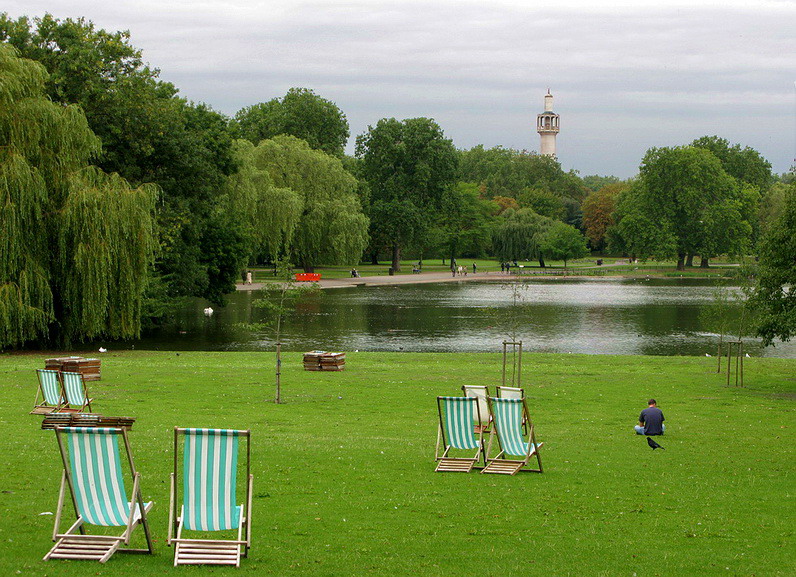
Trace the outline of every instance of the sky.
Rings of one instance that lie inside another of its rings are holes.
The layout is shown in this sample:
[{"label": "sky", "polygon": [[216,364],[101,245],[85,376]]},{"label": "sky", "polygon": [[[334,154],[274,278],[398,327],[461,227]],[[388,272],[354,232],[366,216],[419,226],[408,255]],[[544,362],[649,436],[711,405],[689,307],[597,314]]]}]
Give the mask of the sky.
[{"label": "sky", "polygon": [[352,134],[346,151],[353,154],[355,137],[382,118],[432,117],[459,149],[482,145],[539,151],[536,116],[544,110],[544,95],[550,89],[562,128],[557,138],[558,158],[565,170],[627,178],[635,175],[646,151],[652,147],[684,145],[703,135],[715,135],[757,150],[782,174],[796,163],[796,0],[622,0],[490,1],[348,0],[112,0],[5,0],[1,9],[12,17],[51,14],[59,19],[85,17],[107,31],[130,30],[132,44],[143,51],[144,60],[161,71],[161,79],[174,83],[184,97],[231,116],[244,107],[284,95],[290,87],[304,87],[333,102],[346,114]]}]

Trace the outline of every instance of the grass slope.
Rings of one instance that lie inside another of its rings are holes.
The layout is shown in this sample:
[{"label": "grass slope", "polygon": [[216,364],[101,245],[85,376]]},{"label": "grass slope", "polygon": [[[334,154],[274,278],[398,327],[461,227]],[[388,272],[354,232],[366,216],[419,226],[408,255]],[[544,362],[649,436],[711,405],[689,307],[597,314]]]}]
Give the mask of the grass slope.
[{"label": "grass slope", "polygon": [[[273,405],[273,354],[256,353],[166,353],[133,351],[103,355],[103,380],[90,384],[96,412],[137,417],[130,436],[145,498],[156,502],[151,516],[156,556],[115,555],[104,567],[90,562],[40,561],[50,545],[53,516],[39,514],[55,510],[61,468],[53,433],[39,430],[40,418],[28,415],[35,391],[34,368],[42,367],[45,355],[1,355],[0,376],[3,394],[0,499],[0,575],[155,575],[166,572],[223,575],[446,575],[469,576],[793,575],[796,571],[793,546],[796,362],[784,359],[746,359],[746,388],[726,387],[711,358],[526,354],[524,370],[526,391],[543,449],[544,474],[523,474],[513,477],[434,473],[433,453],[436,436],[436,394],[458,394],[463,383],[497,385],[501,376],[499,354],[349,353],[346,370],[339,373],[304,372],[299,353],[286,354],[283,371],[285,405]],[[251,428],[255,483],[253,549],[240,568],[170,568],[172,552],[166,545],[172,426]],[[631,429],[649,396],[656,397],[667,418],[666,451],[653,451]]]}]

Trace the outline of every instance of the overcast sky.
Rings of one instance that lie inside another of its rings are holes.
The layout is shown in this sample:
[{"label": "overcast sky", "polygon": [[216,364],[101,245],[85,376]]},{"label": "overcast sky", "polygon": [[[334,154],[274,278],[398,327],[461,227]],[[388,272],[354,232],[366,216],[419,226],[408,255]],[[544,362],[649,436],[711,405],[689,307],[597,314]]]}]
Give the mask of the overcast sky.
[{"label": "overcast sky", "polygon": [[686,144],[698,136],[714,134],[759,150],[779,174],[788,170],[796,155],[796,0],[669,0],[665,2],[557,0],[553,2],[365,0],[292,1],[288,0],[68,0],[6,0],[1,8],[12,17],[51,14],[59,18],[84,16],[105,30],[130,30],[132,44],[143,51],[145,61],[161,70],[161,78],[175,84],[183,96],[230,115],[245,106],[282,96],[291,87],[306,87],[337,104],[347,116],[352,134],[347,151],[353,152],[354,138],[383,117],[433,117],[459,149],[482,145],[539,150],[535,115],[543,111],[543,97],[549,87],[555,98],[553,110],[562,116],[557,155],[564,168],[587,174],[633,176],[648,147]]}]

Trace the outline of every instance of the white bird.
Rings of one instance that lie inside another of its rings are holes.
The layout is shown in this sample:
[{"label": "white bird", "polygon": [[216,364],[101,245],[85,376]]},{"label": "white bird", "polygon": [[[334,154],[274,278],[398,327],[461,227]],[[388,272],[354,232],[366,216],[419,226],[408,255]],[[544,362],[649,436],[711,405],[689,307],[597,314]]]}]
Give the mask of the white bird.
[{"label": "white bird", "polygon": [[100,347],[98,351],[101,353],[103,353],[107,352],[107,349],[103,347]]},{"label": "white bird", "polygon": [[710,353],[705,353],[706,358],[707,357],[711,357],[713,355],[708,354]]},{"label": "white bird", "polygon": [[214,313],[213,309],[210,307],[208,307],[204,309],[204,315],[209,317],[210,316]]},{"label": "white bird", "polygon": [[747,352],[745,355],[746,358],[750,358],[750,356]]}]

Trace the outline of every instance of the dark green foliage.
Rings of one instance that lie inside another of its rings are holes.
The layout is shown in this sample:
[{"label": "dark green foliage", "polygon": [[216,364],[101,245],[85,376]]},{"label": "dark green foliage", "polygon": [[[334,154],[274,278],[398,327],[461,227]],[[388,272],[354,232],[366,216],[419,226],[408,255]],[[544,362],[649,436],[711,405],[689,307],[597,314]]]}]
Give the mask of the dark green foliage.
[{"label": "dark green foliage", "polygon": [[589,254],[585,239],[582,233],[570,225],[557,221],[550,226],[544,235],[540,243],[539,249],[542,254],[547,257],[556,260],[563,260],[566,269],[567,261],[583,257]]},{"label": "dark green foliage", "polygon": [[262,140],[269,139],[282,134],[291,135],[306,141],[312,148],[340,158],[350,134],[347,120],[344,113],[334,103],[319,96],[309,89],[303,88],[291,88],[284,97],[246,107],[238,112],[230,125],[236,137],[247,139],[256,145]]},{"label": "dark green foliage", "polygon": [[730,176],[754,186],[762,193],[766,192],[774,182],[771,164],[755,150],[747,146],[743,148],[738,144],[730,145],[727,140],[716,136],[705,136],[692,141],[691,146],[708,150],[719,159],[724,169]]},{"label": "dark green foliage", "polygon": [[360,174],[369,186],[371,202],[369,212],[371,219],[371,237],[382,242],[392,250],[392,267],[400,271],[400,249],[423,236],[432,222],[436,220],[444,209],[456,175],[458,156],[452,142],[444,136],[442,129],[430,118],[417,118],[400,121],[391,118],[380,120],[375,127],[369,127],[366,133],[357,137],[356,155],[360,160]]},{"label": "dark green foliage", "polygon": [[542,246],[546,235],[555,221],[546,217],[539,215],[530,209],[526,208],[515,211],[507,211],[505,219],[495,230],[493,242],[494,251],[497,257],[503,261],[507,261],[539,259],[543,262]]},{"label": "dark green foliage", "polygon": [[796,334],[796,185],[791,184],[787,193],[783,212],[761,243],[757,284],[753,291],[750,304],[759,315],[757,334],[762,337],[766,344],[770,344],[776,339],[787,341]]}]

